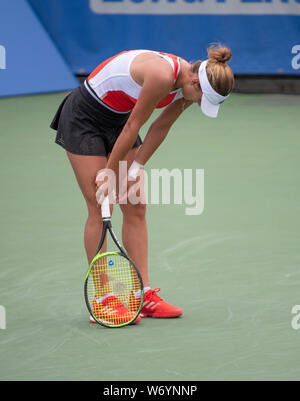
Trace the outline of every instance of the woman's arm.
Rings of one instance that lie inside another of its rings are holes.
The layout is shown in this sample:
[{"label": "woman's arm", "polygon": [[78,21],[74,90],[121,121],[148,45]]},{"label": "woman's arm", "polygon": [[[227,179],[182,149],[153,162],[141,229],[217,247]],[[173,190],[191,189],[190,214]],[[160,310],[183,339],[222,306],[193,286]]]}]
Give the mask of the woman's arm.
[{"label": "woman's arm", "polygon": [[147,162],[152,155],[164,140],[173,124],[187,107],[188,107],[194,102],[190,101],[186,101],[183,99],[179,99],[167,107],[166,107],[159,116],[152,124],[149,129],[141,147],[140,148],[135,159],[139,163],[143,165]]},{"label": "woman's arm", "polygon": [[118,175],[118,164],[120,160],[124,160],[127,154],[135,142],[141,127],[149,118],[156,106],[172,89],[173,79],[171,71],[167,70],[163,71],[160,69],[150,69],[145,72],[143,86],[136,104],[129,118],[117,140],[114,146],[106,167],[114,171],[117,177]]}]

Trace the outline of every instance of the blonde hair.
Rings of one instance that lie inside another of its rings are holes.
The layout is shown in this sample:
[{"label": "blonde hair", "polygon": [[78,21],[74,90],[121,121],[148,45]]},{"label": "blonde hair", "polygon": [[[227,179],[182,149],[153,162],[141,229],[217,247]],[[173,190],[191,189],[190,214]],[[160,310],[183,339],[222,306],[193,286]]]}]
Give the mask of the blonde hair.
[{"label": "blonde hair", "polygon": [[[227,96],[232,90],[234,86],[234,75],[231,69],[226,62],[230,60],[232,56],[232,53],[230,49],[221,45],[211,45],[207,50],[208,58],[208,62],[206,67],[206,71],[208,79],[213,89],[218,93],[223,96]],[[192,72],[197,73],[202,61],[196,61],[192,66]]]}]

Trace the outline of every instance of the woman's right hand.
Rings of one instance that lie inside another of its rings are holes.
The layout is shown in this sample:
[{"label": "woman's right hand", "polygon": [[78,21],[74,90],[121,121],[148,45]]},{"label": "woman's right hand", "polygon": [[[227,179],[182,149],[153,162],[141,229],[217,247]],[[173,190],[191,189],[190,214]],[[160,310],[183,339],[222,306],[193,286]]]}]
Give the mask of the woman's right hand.
[{"label": "woman's right hand", "polygon": [[96,190],[96,199],[98,204],[101,205],[106,197],[111,194],[113,194],[113,191],[115,187],[116,178],[115,175],[112,170],[104,168],[104,169],[99,170],[96,176],[95,182]]}]

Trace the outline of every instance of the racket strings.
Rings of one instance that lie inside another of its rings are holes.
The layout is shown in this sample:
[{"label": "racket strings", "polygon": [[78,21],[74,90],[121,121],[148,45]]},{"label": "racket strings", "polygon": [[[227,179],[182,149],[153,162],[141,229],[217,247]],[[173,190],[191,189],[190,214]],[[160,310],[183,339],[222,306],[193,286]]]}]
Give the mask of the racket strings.
[{"label": "racket strings", "polygon": [[94,314],[98,320],[115,325],[120,325],[132,320],[140,309],[141,298],[135,297],[134,293],[137,293],[141,288],[141,284],[140,279],[136,270],[130,261],[126,258],[119,254],[101,255],[93,264],[87,285],[87,294],[89,302]]}]

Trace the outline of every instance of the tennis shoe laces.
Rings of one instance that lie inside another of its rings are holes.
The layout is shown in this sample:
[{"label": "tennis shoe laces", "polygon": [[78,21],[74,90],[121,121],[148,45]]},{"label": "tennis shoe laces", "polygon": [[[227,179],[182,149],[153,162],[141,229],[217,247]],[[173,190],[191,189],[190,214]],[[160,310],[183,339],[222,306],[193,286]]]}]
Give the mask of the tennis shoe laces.
[{"label": "tennis shoe laces", "polygon": [[143,306],[141,310],[140,317],[167,318],[172,318],[181,316],[183,312],[181,308],[171,305],[166,302],[157,294],[160,290],[160,288],[153,289],[155,290],[150,289],[145,293]]}]

